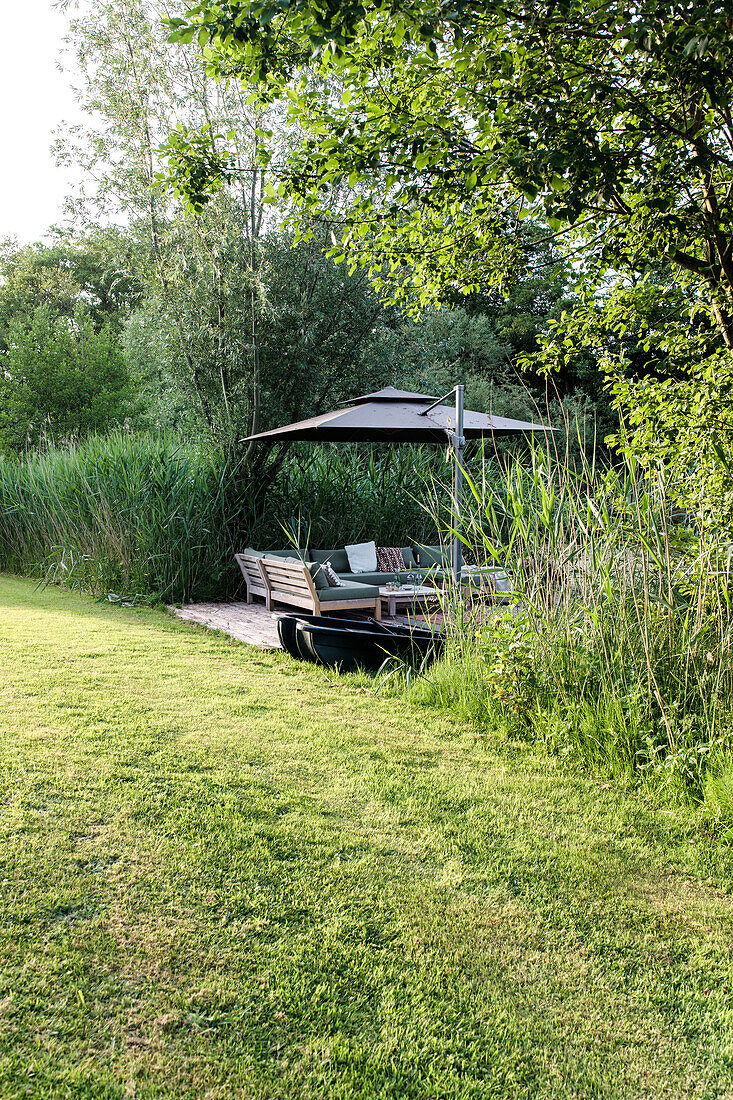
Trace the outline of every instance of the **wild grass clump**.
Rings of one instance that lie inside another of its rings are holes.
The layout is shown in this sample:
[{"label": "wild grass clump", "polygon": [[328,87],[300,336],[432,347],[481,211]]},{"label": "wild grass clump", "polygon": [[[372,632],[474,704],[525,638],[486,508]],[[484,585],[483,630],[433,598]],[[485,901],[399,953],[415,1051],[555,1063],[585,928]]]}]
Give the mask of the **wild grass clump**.
[{"label": "wild grass clump", "polygon": [[[404,545],[411,540],[437,542],[437,524],[441,513],[425,507],[426,500],[445,467],[445,454],[431,447],[379,445],[372,447],[355,444],[323,446],[301,444],[292,449],[268,497],[268,507],[277,519],[279,534],[277,545],[288,545],[283,529],[302,546],[333,548],[373,539],[380,545]],[[439,497],[444,507],[448,497],[444,491]]]},{"label": "wild grass clump", "polygon": [[630,464],[618,470],[571,469],[537,450],[527,459],[508,464],[501,479],[491,476],[470,483],[472,498],[464,516],[466,550],[487,564],[502,563],[513,578],[513,594],[505,605],[474,600],[471,612],[452,617],[452,647],[418,689],[423,698],[520,737],[543,739],[553,751],[614,776],[647,775],[677,794],[700,798],[733,744],[733,682],[730,554],[703,531],[672,520],[663,477]]},{"label": "wild grass clump", "polygon": [[269,549],[288,545],[292,531],[310,532],[310,546],[341,546],[367,537],[397,545],[409,536],[424,538],[434,526],[420,505],[420,479],[430,474],[413,448],[366,453],[335,448],[294,448],[273,475],[269,455],[252,460],[186,444],[173,437],[137,436],[120,433],[66,447],[54,447],[16,459],[0,459],[0,569],[79,587],[98,595],[150,597],[170,602],[225,598],[238,592],[242,579],[232,554],[248,545]]},{"label": "wild grass clump", "polygon": [[229,547],[247,521],[246,495],[237,488],[238,467],[220,455],[181,446],[171,439],[116,435],[65,448],[54,448],[19,459],[0,461],[0,568],[86,588],[98,594],[115,593],[151,595],[172,601],[187,599],[194,593],[211,596],[226,584]]}]

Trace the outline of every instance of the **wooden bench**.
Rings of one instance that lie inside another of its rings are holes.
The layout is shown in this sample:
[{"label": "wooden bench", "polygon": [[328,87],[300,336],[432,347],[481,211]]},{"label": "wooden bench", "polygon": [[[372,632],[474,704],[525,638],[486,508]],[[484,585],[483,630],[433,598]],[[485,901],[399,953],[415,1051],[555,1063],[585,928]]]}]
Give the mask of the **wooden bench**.
[{"label": "wooden bench", "polygon": [[260,555],[256,554],[239,553],[234,555],[243,575],[246,589],[246,603],[252,604],[255,595],[264,597],[269,608],[269,599],[267,587],[259,567]]},{"label": "wooden bench", "polygon": [[268,611],[272,608],[273,601],[305,609],[316,616],[340,610],[368,609],[376,619],[381,619],[381,601],[378,590],[373,597],[349,596],[349,585],[325,590],[334,594],[334,598],[322,601],[308,567],[300,562],[288,562],[282,559],[262,557],[244,554],[235,555],[243,574],[247,591],[247,602],[251,604],[255,595],[263,595]]}]

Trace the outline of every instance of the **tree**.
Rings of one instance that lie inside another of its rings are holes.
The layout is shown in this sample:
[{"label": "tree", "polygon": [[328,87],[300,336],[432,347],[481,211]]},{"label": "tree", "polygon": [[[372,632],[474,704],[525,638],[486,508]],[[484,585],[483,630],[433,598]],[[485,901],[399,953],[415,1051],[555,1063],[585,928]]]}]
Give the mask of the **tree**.
[{"label": "tree", "polygon": [[30,316],[17,317],[9,324],[7,348],[0,357],[0,450],[19,451],[48,439],[62,440],[95,432],[103,432],[122,423],[130,408],[129,378],[118,339],[108,324],[98,332],[89,313],[79,306],[72,317],[52,313],[47,306],[38,306]]},{"label": "tree", "polygon": [[[262,201],[267,176],[257,158],[265,117],[264,108],[249,104],[239,84],[218,85],[206,74],[204,61],[181,48],[172,50],[148,0],[103,0],[89,17],[73,21],[71,39],[78,66],[86,82],[79,95],[90,116],[89,127],[77,128],[62,142],[63,155],[81,162],[99,182],[78,213],[94,217],[118,211],[131,220],[126,238],[128,258],[145,291],[124,332],[131,370],[149,406],[148,422],[201,433],[234,450],[249,433],[318,410],[323,403],[348,397],[360,386],[359,378],[379,375],[379,362],[365,354],[383,312],[365,273],[351,273],[325,256],[322,230],[295,248],[292,236],[276,231],[272,209]],[[203,210],[194,218],[158,184],[162,166],[160,144],[170,131],[169,153],[178,147],[179,124],[200,127],[200,154],[213,159],[226,147],[234,170]],[[269,111],[270,130],[277,111]]]},{"label": "tree", "polygon": [[29,319],[38,306],[46,306],[52,315],[73,318],[81,303],[87,311],[97,331],[107,325],[119,332],[127,314],[140,297],[140,285],[129,272],[120,266],[121,235],[108,231],[81,237],[57,231],[55,242],[49,245],[37,243],[19,248],[11,239],[0,244],[0,349],[7,346],[8,329],[12,321]]},{"label": "tree", "polygon": [[313,415],[359,393],[385,385],[389,380],[389,358],[384,355],[383,334],[396,322],[393,312],[383,310],[365,272],[351,272],[328,257],[322,232],[296,245],[290,232],[272,231],[262,241],[262,278],[264,290],[261,329],[261,351],[263,390],[269,411],[263,409],[262,422],[272,426]]},{"label": "tree", "polygon": [[[364,273],[350,274],[325,255],[322,241],[316,240],[293,245],[292,235],[272,230],[261,239],[257,254],[258,281],[256,310],[261,404],[259,420],[263,430],[288,420],[306,417],[365,388],[385,383],[387,359],[379,353],[385,314]],[[125,347],[133,374],[142,388],[151,422],[193,432],[202,409],[213,434],[221,436],[228,430],[222,419],[227,415],[240,436],[249,430],[251,341],[248,308],[249,261],[240,255],[244,240],[232,230],[225,248],[224,226],[216,247],[222,268],[218,279],[211,278],[211,257],[195,243],[201,221],[214,217],[222,195],[199,217],[183,221],[180,230],[191,229],[179,259],[171,259],[166,297],[150,297],[131,317],[125,329]],[[214,369],[191,374],[188,363],[216,363],[226,372],[224,387]],[[228,414],[220,397],[224,391],[228,396]],[[225,225],[236,225],[229,215]]]},{"label": "tree", "polygon": [[[199,426],[221,445],[237,449],[240,437],[258,428],[261,399],[258,328],[260,291],[258,242],[266,219],[262,202],[263,170],[256,160],[260,107],[248,105],[239,84],[227,89],[208,80],[202,63],[187,51],[169,49],[154,6],[149,0],[101,0],[92,10],[72,21],[69,40],[77,69],[84,80],[78,98],[90,121],[69,129],[58,144],[59,158],[81,164],[93,186],[74,200],[73,208],[80,221],[120,216],[130,224],[128,262],[143,286],[146,302],[155,304],[169,347],[177,352],[176,371],[188,398],[195,403]],[[189,219],[156,182],[162,166],[160,147],[179,122],[200,127],[206,147],[214,157],[224,132],[238,175],[201,218]]]},{"label": "tree", "polygon": [[[732,196],[728,194],[733,158],[732,16],[727,2],[640,0],[630,3],[545,0],[492,5],[464,0],[448,6],[429,0],[379,0],[361,5],[334,4],[325,10],[317,0],[247,2],[203,3],[172,23],[176,40],[208,40],[210,71],[263,79],[269,95],[289,89],[306,140],[281,172],[290,195],[311,209],[323,209],[324,186],[348,179],[361,188],[345,217],[344,246],[357,252],[368,235],[369,257],[409,262],[408,283],[429,275],[431,286],[481,288],[487,269],[505,274],[515,257],[505,232],[519,218],[536,213],[558,233],[581,227],[586,262],[638,264],[646,271],[651,255],[665,257],[704,284],[714,298],[722,335],[733,346],[728,314],[733,307]],[[340,95],[326,94],[300,74],[304,59],[325,76],[338,74]]]},{"label": "tree", "polygon": [[[540,220],[592,287],[623,274],[643,279],[667,264],[687,299],[689,330],[702,310],[709,316],[708,355],[687,370],[687,384],[696,395],[694,420],[685,422],[683,398],[670,413],[685,447],[707,439],[711,463],[731,451],[731,420],[717,415],[719,399],[733,388],[733,14],[724,0],[594,0],[521,0],[488,4],[478,0],[375,0],[357,5],[306,0],[206,1],[170,23],[175,40],[204,42],[210,73],[259,80],[265,99],[287,94],[305,139],[289,157],[269,160],[281,190],[309,225],[317,218],[332,224],[338,252],[368,266],[382,292],[416,298],[420,304],[511,282],[521,262],[521,221],[528,216]],[[664,382],[642,373],[643,407],[666,402]],[[334,214],[333,191],[347,181],[353,190],[351,203]],[[656,460],[652,436],[636,433],[637,449],[649,462]],[[194,203],[205,202],[204,173],[189,173]],[[637,391],[633,374],[618,394],[633,404]],[[711,469],[704,462],[697,465],[700,486]],[[216,170],[225,174],[233,167],[224,160]]]}]

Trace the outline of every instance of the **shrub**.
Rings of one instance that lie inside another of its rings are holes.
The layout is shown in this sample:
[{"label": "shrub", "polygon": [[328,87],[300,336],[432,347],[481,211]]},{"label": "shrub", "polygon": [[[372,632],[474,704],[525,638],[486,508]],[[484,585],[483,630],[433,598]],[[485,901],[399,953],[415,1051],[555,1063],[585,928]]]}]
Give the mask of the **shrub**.
[{"label": "shrub", "polygon": [[511,460],[500,478],[489,476],[469,483],[473,494],[463,518],[466,548],[480,560],[503,563],[514,578],[515,597],[509,608],[478,607],[453,619],[454,644],[420,689],[424,700],[447,705],[511,735],[543,739],[551,750],[611,773],[652,777],[677,794],[701,798],[710,759],[729,749],[733,724],[733,684],[730,555],[702,532],[672,523],[664,481],[631,465],[619,470],[573,469],[536,449],[527,460]]}]

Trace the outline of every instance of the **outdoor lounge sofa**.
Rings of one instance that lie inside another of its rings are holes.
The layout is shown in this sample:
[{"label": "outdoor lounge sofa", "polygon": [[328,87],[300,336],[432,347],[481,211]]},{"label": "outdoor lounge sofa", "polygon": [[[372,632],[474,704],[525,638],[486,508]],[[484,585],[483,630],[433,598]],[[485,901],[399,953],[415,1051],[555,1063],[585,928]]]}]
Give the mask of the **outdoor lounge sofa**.
[{"label": "outdoor lounge sofa", "polygon": [[304,561],[283,552],[259,552],[249,549],[235,557],[243,574],[247,591],[247,602],[252,604],[255,594],[264,597],[267,609],[271,609],[274,602],[306,609],[316,615],[346,610],[369,610],[378,621],[381,617],[381,603],[379,590],[377,586],[348,581],[337,587],[330,587],[320,570],[310,568]]},{"label": "outdoor lounge sofa", "polygon": [[[417,582],[440,587],[452,577],[450,549],[439,546],[416,545],[401,548],[406,570],[397,571],[354,573],[350,571],[348,555],[345,549],[321,550],[314,549],[302,550],[266,551],[268,557],[296,555],[301,559],[320,564],[329,562],[341,581],[363,585],[383,586],[396,579],[401,584],[412,583],[416,577]],[[487,587],[487,578],[499,578],[503,580],[507,575],[498,567],[480,568],[464,565],[461,584]],[[502,590],[501,584],[493,584],[494,590]]]},{"label": "outdoor lounge sofa", "polygon": [[[274,601],[312,609],[314,614],[347,609],[374,608],[375,618],[379,617],[380,601],[379,588],[397,579],[402,584],[415,582],[439,587],[450,577],[450,551],[442,547],[417,545],[402,548],[405,571],[354,573],[350,571],[346,549],[319,550],[311,549],[296,549],[257,551],[249,548],[236,556],[245,580],[248,604],[257,596],[263,597],[269,609]],[[474,570],[466,566],[461,583],[474,588],[501,590],[510,587],[504,583],[506,575],[497,570]],[[329,588],[321,570],[308,568],[308,562],[315,566],[329,563],[341,582],[339,587]]]},{"label": "outdoor lounge sofa", "polygon": [[409,583],[408,577],[419,577],[421,582],[431,580],[439,586],[443,581],[449,568],[450,555],[440,547],[401,547],[406,567],[404,571],[355,573],[351,572],[347,553],[345,549],[322,550],[307,550],[308,559],[318,563],[329,562],[335,572],[342,581],[373,585],[379,587],[397,579],[401,583]]}]

